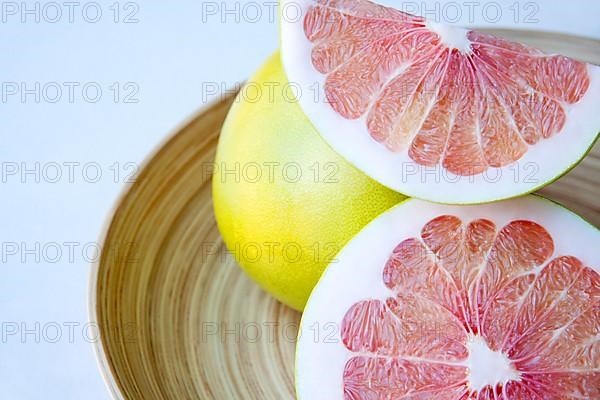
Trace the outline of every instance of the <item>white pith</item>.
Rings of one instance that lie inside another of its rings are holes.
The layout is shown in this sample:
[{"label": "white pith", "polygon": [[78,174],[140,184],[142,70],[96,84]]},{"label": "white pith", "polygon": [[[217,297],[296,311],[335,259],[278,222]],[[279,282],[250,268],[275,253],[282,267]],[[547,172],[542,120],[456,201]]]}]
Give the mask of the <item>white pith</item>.
[{"label": "white pith", "polygon": [[479,391],[487,386],[495,387],[498,385],[502,385],[512,380],[520,380],[520,374],[513,366],[511,362],[505,354],[491,350],[483,338],[479,336],[470,336],[467,345],[470,356],[466,363],[469,368],[469,375],[468,377],[469,387],[475,391]]},{"label": "white pith", "polygon": [[[527,153],[515,163],[501,168],[489,168],[485,173],[472,176],[458,176],[448,171],[439,163],[433,167],[423,166],[414,162],[408,155],[408,149],[398,153],[390,152],[384,145],[375,141],[367,130],[366,116],[353,120],[344,119],[327,103],[324,90],[326,77],[315,69],[311,60],[312,43],[306,38],[303,27],[303,18],[298,21],[283,19],[281,23],[281,58],[289,81],[301,89],[298,101],[306,115],[326,141],[339,153],[365,173],[388,187],[407,195],[439,202],[457,204],[472,204],[504,199],[530,192],[556,178],[578,162],[585,154],[600,132],[600,114],[597,110],[600,103],[600,67],[589,64],[590,86],[582,100],[575,104],[566,106],[566,123],[561,131],[548,139],[541,139],[537,144],[529,146]],[[458,48],[469,46],[463,29],[428,23],[448,44]],[[308,0],[282,0],[282,7],[291,4],[296,8],[300,7],[304,16],[314,1]]]},{"label": "white pith", "polygon": [[[415,199],[407,200],[379,217],[368,225],[346,245],[327,269],[312,293],[302,317],[301,332],[297,347],[296,370],[296,386],[298,398],[302,400],[328,400],[343,399],[343,373],[346,363],[354,354],[347,349],[341,341],[339,327],[347,311],[357,302],[368,299],[384,300],[395,295],[383,284],[383,269],[394,247],[407,238],[418,237],[424,224],[441,215],[454,215],[466,222],[483,217],[494,222],[499,229],[511,221],[521,219],[527,219],[541,224],[553,238],[555,247],[552,258],[562,255],[572,255],[578,257],[584,264],[600,272],[600,250],[597,245],[600,240],[600,232],[581,218],[555,203],[536,196],[531,195],[503,202],[471,206],[455,206],[430,203]],[[483,347],[471,346],[471,357],[462,364],[472,368],[482,367],[487,371],[499,366],[503,368],[498,374],[481,376],[477,375],[481,370],[471,370],[472,388],[482,385],[486,380],[495,383],[518,378],[500,360],[500,356],[487,354]],[[337,328],[335,335],[330,335],[332,326]]]},{"label": "white pith", "polygon": [[467,54],[471,50],[470,45],[471,43],[467,37],[468,31],[467,29],[455,27],[430,21],[427,21],[426,26],[441,37],[442,42],[449,48],[455,48]]}]

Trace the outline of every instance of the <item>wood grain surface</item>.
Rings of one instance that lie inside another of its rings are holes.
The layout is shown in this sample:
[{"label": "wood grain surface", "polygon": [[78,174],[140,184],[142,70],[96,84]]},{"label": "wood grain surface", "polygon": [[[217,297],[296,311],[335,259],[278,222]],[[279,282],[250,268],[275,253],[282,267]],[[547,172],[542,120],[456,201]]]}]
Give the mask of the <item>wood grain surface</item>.
[{"label": "wood grain surface", "polygon": [[[114,399],[241,399],[282,400],[294,398],[293,375],[295,340],[300,314],[278,303],[247,278],[236,265],[232,256],[226,252],[215,223],[212,209],[210,177],[206,169],[213,159],[221,126],[233,99],[229,97],[209,107],[173,135],[146,163],[136,181],[119,200],[103,236],[102,257],[93,267],[90,283],[90,319],[100,325],[101,340],[96,346],[100,367]],[[596,146],[584,161],[567,175],[540,192],[566,205],[596,225],[600,225],[600,147]],[[501,35],[532,44],[546,50],[564,53],[600,65],[600,42],[550,33],[499,31]]]}]

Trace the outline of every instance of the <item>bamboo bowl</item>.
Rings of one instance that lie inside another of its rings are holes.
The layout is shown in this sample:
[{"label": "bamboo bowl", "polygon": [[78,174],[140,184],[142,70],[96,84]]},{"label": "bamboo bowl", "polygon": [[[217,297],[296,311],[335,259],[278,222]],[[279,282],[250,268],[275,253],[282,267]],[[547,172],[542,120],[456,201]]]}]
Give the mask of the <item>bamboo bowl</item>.
[{"label": "bamboo bowl", "polygon": [[[234,98],[229,97],[208,107],[172,136],[145,164],[135,184],[131,185],[118,202],[103,237],[102,255],[92,269],[90,284],[90,319],[99,326],[101,340],[95,346],[101,371],[114,399],[246,399],[277,400],[294,398],[293,375],[295,341],[300,314],[278,303],[245,276],[225,250],[213,217],[210,177],[205,166],[213,161],[221,125]],[[540,192],[564,204],[596,225],[600,225],[600,147],[596,146],[584,161],[567,175]],[[600,41],[555,34],[504,30],[497,33],[534,46],[600,64]]]}]

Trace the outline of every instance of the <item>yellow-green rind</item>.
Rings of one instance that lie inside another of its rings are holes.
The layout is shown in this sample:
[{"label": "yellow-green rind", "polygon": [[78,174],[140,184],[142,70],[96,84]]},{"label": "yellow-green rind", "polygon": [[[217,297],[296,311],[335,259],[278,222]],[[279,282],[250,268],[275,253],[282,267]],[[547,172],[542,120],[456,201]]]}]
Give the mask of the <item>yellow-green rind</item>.
[{"label": "yellow-green rind", "polygon": [[[298,357],[298,351],[299,347],[296,345],[295,351],[294,358],[295,356],[294,365],[294,380],[295,384],[294,386],[297,400],[302,400],[298,394],[298,390],[296,384],[298,381],[298,373],[299,369],[297,365]],[[414,198],[405,198],[394,206],[389,209],[400,207],[404,203],[413,199]],[[303,331],[303,321],[304,319],[302,315],[299,325],[299,336]],[[320,280],[327,270],[327,267],[321,275]],[[313,291],[318,285],[318,281],[314,286]],[[306,304],[307,305],[310,300],[310,296]],[[365,228],[367,224],[366,223]]]},{"label": "yellow-green rind", "polygon": [[[303,310],[310,293],[325,268],[341,248],[366,224],[406,197],[379,184],[351,165],[329,147],[302,112],[292,93],[277,52],[266,63],[250,80],[235,101],[224,124],[216,155],[216,172],[213,177],[213,194],[215,214],[220,231],[228,248],[246,273],[262,287],[282,302],[298,310]],[[238,164],[240,172],[236,174],[221,175],[225,168],[233,170]],[[253,184],[257,164],[262,171],[263,177]],[[265,163],[280,163],[271,172]],[[294,183],[298,169],[302,173],[298,181]],[[284,179],[283,170],[287,165],[288,174]],[[296,257],[297,249],[302,249],[300,257]],[[242,171],[246,166],[247,171],[246,180]]]}]

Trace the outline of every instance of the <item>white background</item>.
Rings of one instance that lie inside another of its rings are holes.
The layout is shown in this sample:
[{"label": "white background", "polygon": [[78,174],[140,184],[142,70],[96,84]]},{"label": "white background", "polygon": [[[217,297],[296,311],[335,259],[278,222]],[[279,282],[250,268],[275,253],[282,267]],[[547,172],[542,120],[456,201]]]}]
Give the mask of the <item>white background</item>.
[{"label": "white background", "polygon": [[[100,2],[83,9],[87,2],[75,3],[70,23],[69,7],[58,1],[62,15],[57,21],[56,7],[45,2],[38,3],[38,15],[24,13],[22,3],[1,2],[0,40],[2,96],[0,106],[0,354],[0,399],[104,399],[109,398],[96,367],[91,344],[95,331],[82,329],[87,322],[87,292],[89,265],[102,226],[119,192],[126,186],[125,177],[170,132],[210,99],[212,87],[231,87],[248,77],[277,46],[277,24],[272,1],[213,2],[144,0],[133,3]],[[474,3],[470,16],[468,2],[436,3],[432,1],[403,2],[403,7],[437,19],[454,21],[460,9],[459,24],[562,31],[600,38],[600,3],[587,0],[570,0],[561,9],[556,1],[499,1]],[[36,81],[40,86],[38,103],[33,93],[22,97],[22,84],[35,91]],[[125,103],[125,95],[137,89],[135,103]],[[75,82],[72,103],[65,82]],[[53,104],[57,85],[61,87],[63,97]],[[95,104],[95,87],[100,87],[103,93]],[[28,1],[25,7],[35,10],[36,2]],[[89,86],[86,99],[81,89],[89,82]],[[94,24],[98,7],[103,14]],[[120,90],[115,99],[115,81]],[[503,15],[496,22],[498,8]]]}]

